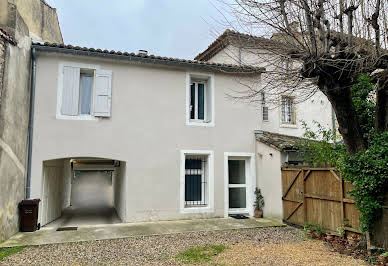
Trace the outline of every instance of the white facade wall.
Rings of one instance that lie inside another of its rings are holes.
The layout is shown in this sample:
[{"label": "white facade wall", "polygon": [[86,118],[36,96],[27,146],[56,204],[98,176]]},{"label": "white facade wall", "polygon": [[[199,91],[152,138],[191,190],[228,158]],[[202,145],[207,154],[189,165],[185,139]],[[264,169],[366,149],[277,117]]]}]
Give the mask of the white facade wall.
[{"label": "white facade wall", "polygon": [[126,195],[127,197],[126,188],[126,173],[125,175],[126,167],[126,163],[124,162],[120,162],[120,166],[115,168],[115,170],[113,173],[113,181],[112,179],[113,185],[114,206],[118,215],[122,221],[126,221]]},{"label": "white facade wall", "polygon": [[[227,92],[245,90],[234,75],[204,72],[204,76],[214,74],[214,127],[190,126],[186,124],[186,72],[202,72],[197,69],[187,69],[153,65],[148,65],[81,56],[77,57],[43,53],[38,53],[37,66],[34,122],[34,134],[32,156],[32,179],[31,198],[40,198],[42,194],[42,161],[59,158],[90,157],[116,159],[125,162],[125,171],[120,172],[124,175],[125,199],[125,211],[121,206],[117,208],[120,216],[125,222],[136,221],[161,220],[199,217],[224,217],[224,152],[254,153],[255,145],[254,130],[261,127],[258,120],[259,113],[255,106],[234,102],[225,96]],[[100,69],[112,71],[112,104],[111,117],[91,120],[76,120],[56,119],[59,67],[62,62],[68,62],[92,65],[98,65]],[[214,201],[214,208],[211,212],[191,213],[181,213],[180,208],[180,156],[182,150],[201,150],[212,151],[214,155]],[[116,205],[123,206],[121,195],[115,199]],[[254,188],[250,188],[248,193],[253,193]]]},{"label": "white facade wall", "polygon": [[72,173],[70,159],[65,159],[63,160],[64,166],[63,186],[62,191],[63,189],[63,202],[62,209],[64,209],[70,206],[71,202],[70,203],[71,197],[71,189],[72,177]]},{"label": "white facade wall", "polygon": [[256,182],[258,188],[260,188],[265,201],[265,204],[263,212],[264,217],[269,217],[281,220],[283,218],[282,195],[281,165],[282,161],[283,161],[281,152],[267,145],[257,141],[256,144],[256,152],[257,178]]}]

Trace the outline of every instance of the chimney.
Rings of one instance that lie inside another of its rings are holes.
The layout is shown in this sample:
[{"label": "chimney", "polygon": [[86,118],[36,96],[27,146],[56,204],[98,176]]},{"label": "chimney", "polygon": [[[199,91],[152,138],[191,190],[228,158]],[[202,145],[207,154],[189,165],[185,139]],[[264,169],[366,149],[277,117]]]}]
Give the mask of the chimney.
[{"label": "chimney", "polygon": [[142,49],[138,51],[138,55],[145,56],[149,55],[148,54],[148,51],[146,50],[142,50]]}]

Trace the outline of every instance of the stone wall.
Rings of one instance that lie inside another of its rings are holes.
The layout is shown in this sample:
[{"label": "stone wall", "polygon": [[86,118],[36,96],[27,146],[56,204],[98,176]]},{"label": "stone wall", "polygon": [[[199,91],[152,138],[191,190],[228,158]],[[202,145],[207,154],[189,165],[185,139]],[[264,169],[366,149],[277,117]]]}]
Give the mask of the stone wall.
[{"label": "stone wall", "polygon": [[0,242],[8,238],[17,232],[19,228],[19,224],[18,203],[25,198],[26,157],[29,115],[30,75],[31,63],[30,59],[31,51],[31,40],[27,26],[18,12],[15,5],[8,3],[8,7],[7,18],[1,21],[7,24],[1,26],[0,47],[0,69],[2,70],[0,76],[1,91],[0,102]]},{"label": "stone wall", "polygon": [[5,52],[3,67],[4,67],[4,75],[2,79],[2,85],[0,111],[0,211],[0,241],[4,240],[17,232],[19,223],[18,207],[18,203],[24,199],[26,164],[29,109],[30,53],[31,42],[29,37],[26,36],[18,38],[17,45],[3,42],[3,53]]},{"label": "stone wall", "polygon": [[24,21],[27,25],[29,29],[31,37],[34,39],[38,39],[49,42],[59,43],[63,43],[63,41],[56,11],[56,9],[51,7],[43,0],[14,0],[18,10]]},{"label": "stone wall", "polygon": [[[42,0],[0,0],[0,7],[3,9],[0,13],[1,16],[0,21],[0,27],[4,27],[6,31],[13,36],[15,28],[13,23],[17,16],[21,17],[28,30],[27,36],[28,35],[34,40],[39,40],[47,42],[59,43],[63,43],[63,40],[57,16],[56,9],[51,7]],[[8,11],[4,12],[4,7]]]}]

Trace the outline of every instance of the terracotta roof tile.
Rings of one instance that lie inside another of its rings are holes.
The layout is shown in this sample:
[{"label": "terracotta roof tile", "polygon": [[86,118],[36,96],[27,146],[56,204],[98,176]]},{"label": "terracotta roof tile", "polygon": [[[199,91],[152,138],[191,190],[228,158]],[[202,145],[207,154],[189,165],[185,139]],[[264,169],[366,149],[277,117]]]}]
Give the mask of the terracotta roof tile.
[{"label": "terracotta roof tile", "polygon": [[49,43],[33,43],[32,47],[38,50],[55,52],[70,53],[76,53],[79,51],[81,54],[89,56],[105,56],[110,55],[116,57],[120,57],[123,59],[135,60],[145,62],[143,63],[163,64],[167,64],[179,66],[184,66],[198,67],[210,69],[224,72],[252,74],[264,72],[265,70],[264,68],[260,68],[247,66],[241,66],[229,64],[224,64],[204,62],[199,61],[195,60],[190,60],[167,57],[131,53],[111,50],[112,51],[98,49],[94,48],[90,48],[68,45]]}]

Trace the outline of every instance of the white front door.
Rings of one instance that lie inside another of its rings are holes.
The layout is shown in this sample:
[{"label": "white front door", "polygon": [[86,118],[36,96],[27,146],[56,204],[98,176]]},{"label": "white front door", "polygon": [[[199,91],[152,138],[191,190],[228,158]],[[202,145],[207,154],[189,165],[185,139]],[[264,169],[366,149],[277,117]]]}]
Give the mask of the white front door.
[{"label": "white front door", "polygon": [[228,159],[228,187],[229,213],[233,214],[234,213],[247,213],[249,212],[247,204],[248,200],[247,185],[248,177],[247,179],[248,167],[248,160],[244,158],[232,158],[234,157]]}]

